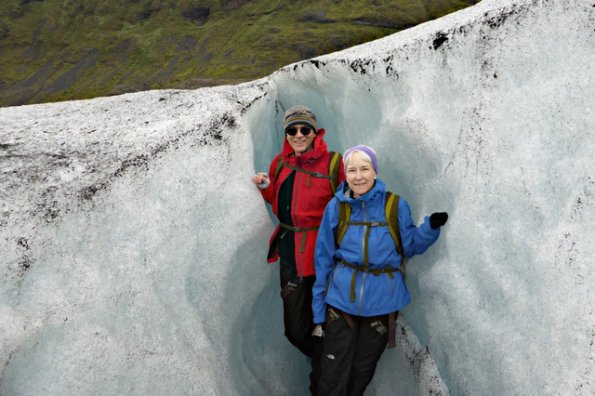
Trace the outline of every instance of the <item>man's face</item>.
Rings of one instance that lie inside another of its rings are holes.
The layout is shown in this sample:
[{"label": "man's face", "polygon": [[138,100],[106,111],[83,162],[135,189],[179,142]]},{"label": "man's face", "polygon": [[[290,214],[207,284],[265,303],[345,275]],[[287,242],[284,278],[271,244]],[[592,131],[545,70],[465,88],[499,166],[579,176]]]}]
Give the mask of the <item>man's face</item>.
[{"label": "man's face", "polygon": [[286,129],[285,131],[288,142],[295,152],[297,156],[310,150],[312,146],[315,136],[315,131],[310,128],[310,127],[303,124],[296,124]]}]

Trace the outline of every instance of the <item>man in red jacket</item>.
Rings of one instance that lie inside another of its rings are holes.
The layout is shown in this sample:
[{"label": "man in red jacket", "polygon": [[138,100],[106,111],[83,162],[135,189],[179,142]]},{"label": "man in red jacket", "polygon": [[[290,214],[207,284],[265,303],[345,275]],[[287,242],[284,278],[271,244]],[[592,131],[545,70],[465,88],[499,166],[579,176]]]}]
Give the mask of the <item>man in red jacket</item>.
[{"label": "man in red jacket", "polygon": [[313,112],[305,106],[296,105],[287,110],[284,117],[285,139],[282,152],[278,153],[271,163],[269,173],[259,173],[251,179],[259,188],[265,201],[272,205],[273,212],[280,222],[270,239],[270,246],[268,257],[270,263],[280,259],[280,271],[281,293],[283,301],[285,334],[289,341],[303,353],[312,359],[311,385],[310,389],[314,394],[319,374],[320,355],[322,351],[322,338],[311,335],[314,329],[312,311],[312,287],[315,281],[314,262],[314,251],[318,230],[326,205],[333,197],[337,186],[345,179],[342,160],[338,154],[329,152],[323,139],[325,132],[323,128],[317,128],[317,119]]}]

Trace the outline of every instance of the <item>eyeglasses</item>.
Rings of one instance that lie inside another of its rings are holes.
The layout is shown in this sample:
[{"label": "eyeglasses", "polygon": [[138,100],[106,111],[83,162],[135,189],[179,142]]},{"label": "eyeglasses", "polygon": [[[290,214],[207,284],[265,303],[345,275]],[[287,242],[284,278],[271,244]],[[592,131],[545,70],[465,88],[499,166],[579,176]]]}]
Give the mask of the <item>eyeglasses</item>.
[{"label": "eyeglasses", "polygon": [[302,126],[304,127],[292,127],[285,129],[285,133],[290,136],[295,136],[299,130],[303,136],[306,136],[313,132],[313,129],[307,126]]}]

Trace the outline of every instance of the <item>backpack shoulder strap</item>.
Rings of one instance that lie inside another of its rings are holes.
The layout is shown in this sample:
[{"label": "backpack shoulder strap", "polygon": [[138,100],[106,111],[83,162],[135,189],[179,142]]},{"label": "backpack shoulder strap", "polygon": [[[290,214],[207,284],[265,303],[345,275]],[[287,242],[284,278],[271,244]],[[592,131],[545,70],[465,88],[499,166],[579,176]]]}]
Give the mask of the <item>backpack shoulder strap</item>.
[{"label": "backpack shoulder strap", "polygon": [[395,243],[398,253],[404,258],[402,243],[400,232],[398,216],[398,208],[400,199],[399,195],[387,191],[386,194],[385,206],[386,220],[388,224],[388,228],[391,235]]},{"label": "backpack shoulder strap", "polygon": [[331,151],[330,154],[329,171],[331,190],[333,195],[337,192],[339,173],[339,168],[340,164],[341,154]]},{"label": "backpack shoulder strap", "polygon": [[339,246],[348,228],[348,225],[351,213],[351,208],[348,202],[343,201],[339,201],[339,222],[337,227],[336,236],[336,246]]},{"label": "backpack shoulder strap", "polygon": [[[339,173],[341,154],[334,152],[330,152],[329,167],[329,173],[328,175],[317,172],[310,171],[294,165],[286,164],[283,160],[282,155],[279,155],[275,169],[274,177],[277,177],[281,170],[284,166],[289,168],[300,172],[305,173],[313,177],[329,179],[332,196],[336,193],[338,185]],[[309,186],[309,180],[308,183]]]},{"label": "backpack shoulder strap", "polygon": [[274,176],[275,180],[279,174],[280,171],[283,166],[283,156],[281,152],[278,156],[278,158],[275,170]]}]

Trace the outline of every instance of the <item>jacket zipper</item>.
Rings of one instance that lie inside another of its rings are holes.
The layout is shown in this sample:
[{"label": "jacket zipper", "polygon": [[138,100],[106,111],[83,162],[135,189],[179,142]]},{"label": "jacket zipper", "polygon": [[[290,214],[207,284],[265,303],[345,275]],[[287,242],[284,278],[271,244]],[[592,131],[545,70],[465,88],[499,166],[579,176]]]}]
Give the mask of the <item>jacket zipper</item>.
[{"label": "jacket zipper", "polygon": [[[361,317],[362,312],[364,288],[367,272],[363,272],[362,279],[359,296],[359,307],[358,311]],[[364,231],[362,241],[362,265],[365,259],[363,256],[365,253],[365,249],[367,231],[369,225],[364,226]],[[367,220],[367,213],[366,206],[364,201],[362,201],[363,215],[363,221],[366,222]]]},{"label": "jacket zipper", "polygon": [[[301,239],[305,235],[299,235],[299,232],[294,232],[294,249],[296,249],[296,262],[299,280],[301,282],[303,279],[303,260],[301,252],[300,254]],[[294,183],[293,197],[292,201],[291,214],[294,226],[295,227],[299,227],[296,222],[294,208],[296,208],[298,204],[298,195],[297,191],[301,188],[301,181],[302,177],[301,172],[295,171],[296,175],[296,179]],[[296,163],[298,167],[301,167],[301,162],[299,157],[296,158]]]}]

